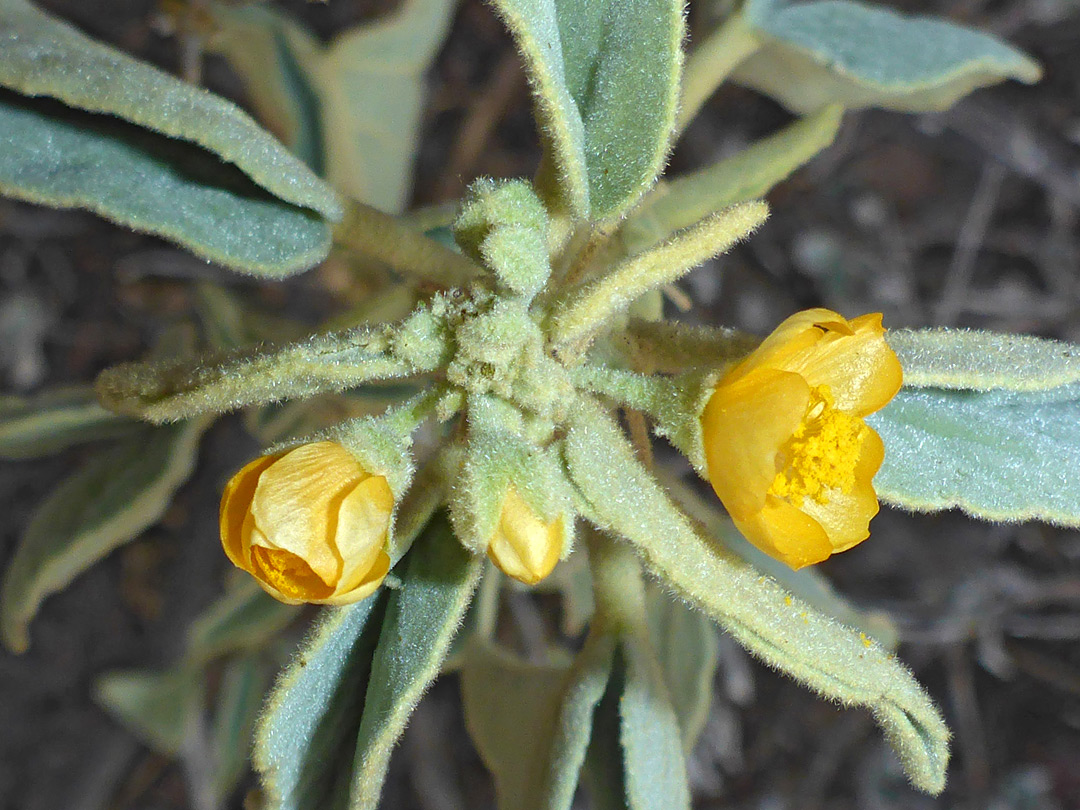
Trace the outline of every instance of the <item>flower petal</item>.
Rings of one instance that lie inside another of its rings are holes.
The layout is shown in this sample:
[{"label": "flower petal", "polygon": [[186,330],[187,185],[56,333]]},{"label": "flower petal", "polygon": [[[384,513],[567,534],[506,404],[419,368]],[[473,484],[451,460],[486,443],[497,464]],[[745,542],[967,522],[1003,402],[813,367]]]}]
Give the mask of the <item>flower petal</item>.
[{"label": "flower petal", "polygon": [[[285,550],[299,557],[326,583],[337,583],[342,569],[342,560],[332,542],[333,529],[336,524],[341,501],[366,474],[359,462],[344,448],[334,442],[319,442],[299,446],[284,455],[261,475],[252,501],[251,510],[255,524],[262,534],[262,542],[270,548]],[[252,543],[257,543],[253,534]]]},{"label": "flower petal", "polygon": [[343,605],[355,603],[368,597],[381,585],[390,568],[390,556],[380,548],[373,563],[365,575],[353,589],[346,591],[340,591],[318,602],[322,604],[333,605]]},{"label": "flower petal", "polygon": [[852,335],[830,330],[822,333],[819,340],[811,347],[802,348],[786,355],[780,368],[801,374],[811,386],[828,385],[836,408],[852,415],[862,417],[879,410],[893,398],[902,385],[902,369],[897,357],[885,340],[880,313],[871,313],[851,320]]},{"label": "flower petal", "polygon": [[805,380],[797,374],[762,367],[730,383],[723,381],[717,386],[701,416],[708,474],[715,491],[731,515],[745,519],[764,507],[767,492],[777,473],[776,454],[793,433],[805,415],[810,399],[810,389]]},{"label": "flower petal", "polygon": [[564,533],[562,516],[548,524],[527,504],[514,487],[510,487],[504,500],[499,525],[489,543],[488,554],[494,563],[506,574],[526,584],[535,584],[550,574],[562,554]]},{"label": "flower petal", "polygon": [[245,522],[261,474],[283,454],[274,454],[260,457],[250,462],[232,477],[226,485],[221,500],[219,514],[220,536],[225,553],[233,564],[247,571],[249,566],[244,548]]},{"label": "flower petal", "polygon": [[884,458],[884,445],[877,433],[869,428],[862,444],[855,472],[855,484],[850,494],[836,490],[830,491],[828,503],[821,504],[807,498],[801,508],[819,523],[827,534],[834,553],[844,551],[865,540],[869,535],[869,521],[879,512],[879,505],[872,485],[872,481]]},{"label": "flower petal", "polygon": [[277,598],[275,591],[296,602],[308,602],[325,599],[332,594],[333,588],[322,580],[303,559],[285,550],[267,548],[262,546],[253,546],[251,550],[253,573],[266,590]]},{"label": "flower petal", "polygon": [[833,553],[833,548],[825,531],[819,523],[810,516],[782,499],[768,495],[763,509],[746,520],[732,518],[735,525],[748,540],[762,551],[796,569],[822,561]]},{"label": "flower petal", "polygon": [[387,480],[383,476],[372,475],[358,483],[341,502],[333,541],[343,562],[342,572],[335,591],[335,595],[351,592],[368,579],[369,573],[382,553],[385,557],[384,547],[387,541],[394,499]]},{"label": "flower petal", "polygon": [[819,342],[824,333],[835,333],[841,335],[852,335],[853,331],[847,320],[834,311],[822,308],[815,308],[796,313],[786,319],[749,355],[729,372],[722,382],[733,382],[758,368],[767,367],[786,370],[786,358],[812,348]]}]

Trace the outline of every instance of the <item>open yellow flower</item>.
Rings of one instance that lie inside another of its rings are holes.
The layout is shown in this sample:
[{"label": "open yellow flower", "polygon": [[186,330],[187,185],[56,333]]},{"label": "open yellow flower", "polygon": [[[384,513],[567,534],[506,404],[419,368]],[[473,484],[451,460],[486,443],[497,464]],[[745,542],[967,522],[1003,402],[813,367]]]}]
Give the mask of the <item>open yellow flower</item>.
[{"label": "open yellow flower", "polygon": [[528,505],[512,484],[508,489],[502,507],[499,522],[488,546],[488,555],[498,568],[508,575],[526,584],[535,584],[549,575],[560,558],[565,542],[565,530],[562,517],[547,523]]},{"label": "open yellow flower", "polygon": [[289,604],[312,603],[340,605],[358,601],[370,595],[381,583],[390,567],[385,548],[395,499],[385,477],[368,473],[352,454],[336,442],[324,441],[299,446],[286,452],[260,457],[242,468],[225,486],[220,509],[221,540],[226,554],[235,565],[251,574],[268,594]]},{"label": "open yellow flower", "polygon": [[868,314],[849,321],[828,309],[814,309],[795,314],[783,322],[760,346],[719,381],[701,416],[708,474],[714,489],[741,532],[760,549],[796,568],[819,562],[864,540],[869,534],[869,522],[879,509],[872,481],[884,458],[884,444],[862,418],[884,407],[899,390],[903,378],[900,363],[885,341],[880,314]]}]

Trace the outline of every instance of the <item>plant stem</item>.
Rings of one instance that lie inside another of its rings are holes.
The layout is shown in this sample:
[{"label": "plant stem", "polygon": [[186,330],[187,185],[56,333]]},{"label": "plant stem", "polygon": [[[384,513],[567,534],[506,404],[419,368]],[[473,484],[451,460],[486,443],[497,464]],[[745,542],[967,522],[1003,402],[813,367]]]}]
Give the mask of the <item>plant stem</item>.
[{"label": "plant stem", "polygon": [[626,632],[647,638],[647,623],[645,611],[644,586],[639,561],[630,546],[590,527],[585,531],[596,607],[594,618],[595,629],[614,634]]}]

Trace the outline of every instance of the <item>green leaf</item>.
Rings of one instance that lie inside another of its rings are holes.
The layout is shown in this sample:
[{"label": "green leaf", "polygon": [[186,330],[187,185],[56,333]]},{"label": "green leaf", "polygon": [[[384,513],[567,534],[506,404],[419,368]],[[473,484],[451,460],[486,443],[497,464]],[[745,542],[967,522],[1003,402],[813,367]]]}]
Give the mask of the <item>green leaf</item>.
[{"label": "green leaf", "polygon": [[401,588],[391,593],[377,648],[374,654],[359,732],[352,781],[350,808],[373,810],[377,807],[391,753],[419,699],[437,675],[478,583],[483,559],[466,551],[455,538],[445,517],[436,516],[407,558]]},{"label": "green leaf", "polygon": [[673,475],[658,473],[659,479],[672,498],[685,513],[701,527],[705,536],[720,543],[728,550],[757,570],[777,581],[783,588],[817,610],[847,626],[863,632],[889,650],[895,649],[898,643],[897,629],[887,613],[862,611],[835,590],[829,580],[814,567],[806,567],[796,570],[763,552],[748,541],[740,534],[712,491],[702,496],[695,487]]},{"label": "green leaf", "polygon": [[[224,35],[217,44],[251,89],[257,111],[290,135],[285,142],[346,195],[387,212],[399,213],[408,201],[425,89],[424,77],[444,37],[456,5],[455,0],[409,0],[398,6],[393,15],[340,34],[326,48],[286,17],[263,7],[222,8],[215,12]],[[253,59],[252,45],[269,58]]]},{"label": "green leaf", "polygon": [[1025,335],[1004,334],[975,330],[937,328],[918,330],[889,330],[885,337],[902,362],[905,387],[932,387],[948,389],[1035,391],[1057,388],[1080,381],[1080,345]]},{"label": "green leaf", "polygon": [[1080,384],[1076,383],[1047,391],[969,391],[932,388],[904,389],[881,411],[867,419],[886,444],[885,460],[873,483],[880,500],[922,512],[958,507],[977,517],[999,521],[1043,520],[1064,526],[1080,526]]},{"label": "green leaf", "polygon": [[870,106],[912,112],[944,109],[974,89],[1012,78],[1031,84],[1042,75],[1038,64],[1018,50],[990,36],[935,18],[902,16],[892,10],[840,0],[792,4],[781,0],[750,0],[745,11],[747,21],[764,40],[762,47],[734,70],[733,79],[774,97],[794,112],[810,112],[837,102],[850,109]]},{"label": "green leaf", "polygon": [[299,611],[297,607],[279,602],[266,594],[251,577],[244,574],[234,580],[223,596],[202,613],[189,627],[186,646],[186,656],[189,660],[203,662],[225,654],[241,651],[254,652],[264,647],[265,643],[296,618]]},{"label": "green leaf", "polygon": [[652,648],[640,639],[628,637],[623,640],[620,651],[625,661],[625,686],[619,699],[620,741],[623,752],[627,805],[630,810],[689,810],[690,799],[679,719],[672,705],[663,673]]},{"label": "green leaf", "polygon": [[270,810],[340,810],[348,805],[348,783],[364,699],[364,691],[390,591],[384,587],[367,599],[349,607],[324,611],[320,622],[291,665],[278,680],[256,729],[253,765],[258,774]]},{"label": "green leaf", "polygon": [[922,790],[938,794],[944,786],[949,734],[935,706],[904,667],[868,636],[856,633],[790,595],[773,580],[701,536],[637,460],[618,426],[593,401],[583,398],[574,405],[563,448],[569,471],[589,507],[587,513],[600,528],[630,540],[656,575],[666,581],[678,593],[722,624],[738,641],[771,666],[782,670],[824,695],[845,705],[865,706],[873,712],[902,761],[911,781]]},{"label": "green leaf", "polygon": [[329,227],[312,211],[281,203],[226,168],[214,167],[214,159],[187,143],[165,139],[115,119],[73,111],[53,101],[26,99],[0,90],[0,193],[41,205],[86,208],[114,222],[175,241],[201,257],[241,271],[278,277],[305,270],[324,258],[330,247]]},{"label": "green leaf", "polygon": [[517,41],[533,86],[540,129],[548,147],[549,171],[554,171],[558,206],[583,219],[616,219],[647,190],[661,170],[668,153],[677,104],[683,30],[682,3],[665,0],[491,0]]},{"label": "green leaf", "polygon": [[224,800],[238,785],[248,766],[252,742],[252,732],[263,703],[267,678],[257,656],[245,656],[232,661],[225,669],[218,695],[210,733],[213,769],[212,781],[215,793],[224,807]]},{"label": "green leaf", "polygon": [[756,142],[732,156],[704,169],[672,178],[653,191],[633,213],[621,228],[621,237],[626,253],[636,253],[710,214],[732,205],[761,197],[833,142],[842,119],[842,108],[833,104],[797,121],[776,134]]},{"label": "green leaf", "polygon": [[454,540],[445,518],[436,518],[406,556],[399,588],[382,588],[375,596],[348,608],[329,612],[296,661],[279,681],[257,731],[254,760],[271,810],[321,810],[376,807],[390,753],[418,699],[436,675],[477,583],[481,564]]},{"label": "green leaf", "polygon": [[462,671],[462,690],[467,729],[487,767],[493,772],[499,810],[570,810],[590,736],[594,712],[607,686],[615,649],[614,639],[605,635],[590,635],[570,668],[530,664],[496,648],[479,643],[472,644]]},{"label": "green leaf", "polygon": [[52,454],[79,443],[122,436],[140,428],[139,423],[104,409],[98,402],[92,387],[86,386],[47,391],[30,397],[0,397],[0,458],[13,459],[27,459]]},{"label": "green leaf", "polygon": [[689,752],[697,740],[707,720],[712,699],[713,681],[718,663],[718,644],[716,626],[705,614],[670,596],[658,587],[652,586],[645,591],[650,640],[656,652],[670,704],[678,719],[683,751]]},{"label": "green leaf", "polygon": [[194,470],[200,436],[208,424],[205,420],[195,420],[163,428],[147,429],[80,467],[38,507],[6,571],[0,601],[0,634],[8,648],[23,652],[29,644],[28,625],[45,597],[60,589],[115,548],[131,540],[162,517],[175,491]]},{"label": "green leaf", "polygon": [[163,673],[156,673],[139,670],[113,672],[101,677],[95,687],[95,701],[109,712],[151,747],[163,753],[175,756],[180,753],[187,735],[202,711],[203,697],[203,674],[201,670],[184,668]]},{"label": "green leaf", "polygon": [[550,316],[549,339],[557,348],[590,338],[614,316],[627,310],[632,303],[646,293],[674,282],[709,258],[724,252],[758,228],[768,216],[768,207],[764,202],[757,201],[739,204],[715,213],[675,233],[658,245],[622,260],[603,275],[578,287],[567,290],[556,303]]},{"label": "green leaf", "polygon": [[241,78],[252,107],[262,123],[317,174],[324,175],[325,167],[321,111],[311,80],[301,65],[299,55],[314,54],[320,47],[317,38],[287,15],[264,5],[233,6],[214,2],[209,8],[216,28],[207,42],[207,50],[222,56]]},{"label": "green leaf", "polygon": [[116,222],[177,241],[203,257],[240,270],[278,276],[306,269],[327,255],[330,231],[323,219],[339,220],[343,212],[332,190],[232,104],[99,43],[20,0],[0,1],[0,86],[14,92],[0,92],[0,191],[21,199],[54,206],[88,208]]}]

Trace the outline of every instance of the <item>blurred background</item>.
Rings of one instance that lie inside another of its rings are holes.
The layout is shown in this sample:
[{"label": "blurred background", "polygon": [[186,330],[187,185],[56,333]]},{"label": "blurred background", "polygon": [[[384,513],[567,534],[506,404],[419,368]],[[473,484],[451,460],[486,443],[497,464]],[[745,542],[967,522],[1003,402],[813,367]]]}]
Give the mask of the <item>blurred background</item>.
[{"label": "blurred background", "polygon": [[[773,217],[751,240],[692,274],[666,306],[684,319],[765,333],[794,310],[825,305],[848,315],[884,311],[886,326],[967,326],[1080,341],[1080,8],[1075,0],[913,0],[886,4],[905,11],[937,14],[1002,36],[1043,63],[1045,78],[1033,88],[1010,83],[976,93],[945,114],[911,115],[874,111],[848,113],[836,144],[769,194]],[[1080,534],[1039,524],[1011,526],[976,523],[957,513],[918,517],[884,509],[868,542],[820,566],[841,593],[865,610],[889,614],[901,641],[899,653],[943,708],[956,740],[947,792],[936,799],[912,792],[868,714],[841,711],[748,658],[734,642],[722,637],[711,714],[690,761],[696,808],[991,808],[1003,810],[1072,810],[1080,801]],[[187,624],[219,594],[228,566],[217,541],[217,502],[223,481],[259,448],[236,418],[224,418],[202,443],[197,469],[159,524],[47,600],[32,629],[32,646],[23,656],[0,650],[0,807],[4,810],[176,810],[196,807],[187,786],[205,751],[186,751],[180,763],[149,750],[96,706],[91,697],[95,678],[107,669],[166,666],[177,657]],[[143,356],[165,324],[193,318],[193,281],[212,279],[267,310],[315,325],[358,297],[348,272],[335,260],[285,283],[260,283],[219,270],[157,239],[124,230],[89,215],[0,201],[0,392],[19,395],[91,379],[105,366]],[[430,75],[412,198],[414,206],[454,200],[476,176],[530,176],[539,160],[528,89],[510,38],[481,0],[463,0]],[[448,810],[494,807],[490,781],[465,732],[455,676],[447,676],[423,700],[396,754],[384,800],[385,808]],[[197,58],[151,0],[41,0],[40,5],[106,42],[245,104],[244,86],[220,57]],[[684,135],[670,159],[673,172],[712,163],[792,120],[780,106],[748,90],[725,85]],[[81,447],[47,459],[0,463],[0,566],[7,561],[35,506],[92,447]],[[270,4],[294,13],[322,38],[395,8],[393,0],[330,0],[324,4],[284,1]],[[511,601],[516,622],[546,621],[559,603],[546,597]],[[707,2],[690,6],[691,35],[710,18]],[[227,806],[241,808],[254,780],[248,775]],[[283,644],[289,650],[303,628],[293,628]]]}]

